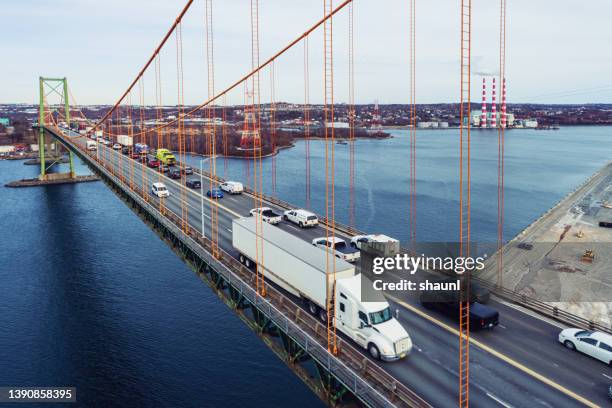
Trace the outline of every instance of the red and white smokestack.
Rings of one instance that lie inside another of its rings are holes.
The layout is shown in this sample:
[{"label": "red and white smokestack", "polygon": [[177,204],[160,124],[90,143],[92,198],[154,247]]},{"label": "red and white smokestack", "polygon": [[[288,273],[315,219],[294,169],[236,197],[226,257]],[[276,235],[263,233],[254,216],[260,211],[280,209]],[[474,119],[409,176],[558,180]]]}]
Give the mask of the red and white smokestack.
[{"label": "red and white smokestack", "polygon": [[480,127],[485,128],[487,125],[486,104],[486,79],[487,78],[483,77],[482,92],[482,106],[481,110]]},{"label": "red and white smokestack", "polygon": [[502,85],[502,89],[501,120],[501,125],[504,129],[507,125],[506,110],[506,82],[505,77],[501,80],[503,81]]},{"label": "red and white smokestack", "polygon": [[496,96],[496,87],[495,78],[493,78],[492,81],[492,102],[491,113],[490,126],[491,128],[495,128],[497,127]]}]

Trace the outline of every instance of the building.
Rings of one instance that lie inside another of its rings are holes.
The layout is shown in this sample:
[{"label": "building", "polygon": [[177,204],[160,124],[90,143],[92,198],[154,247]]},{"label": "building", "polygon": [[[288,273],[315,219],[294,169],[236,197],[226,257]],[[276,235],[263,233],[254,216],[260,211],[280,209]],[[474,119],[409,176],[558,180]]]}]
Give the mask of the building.
[{"label": "building", "polygon": [[[481,123],[482,111],[480,110],[472,110],[471,113],[471,125],[475,127],[480,127]],[[506,113],[506,121],[507,127],[513,127],[515,120],[514,114],[510,113]],[[491,112],[485,112],[486,116],[487,124],[491,122],[492,115]],[[501,120],[501,113],[497,111],[497,116],[496,120],[497,126],[500,126]]]}]

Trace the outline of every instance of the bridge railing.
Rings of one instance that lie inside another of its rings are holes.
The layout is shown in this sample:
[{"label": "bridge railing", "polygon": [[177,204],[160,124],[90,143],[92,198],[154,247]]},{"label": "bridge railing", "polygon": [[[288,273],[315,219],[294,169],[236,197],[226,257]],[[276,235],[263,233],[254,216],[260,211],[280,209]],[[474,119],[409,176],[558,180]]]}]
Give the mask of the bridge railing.
[{"label": "bridge railing", "polygon": [[179,216],[165,207],[159,209],[141,197],[149,194],[147,190],[134,185],[129,186],[124,177],[120,177],[108,167],[110,163],[101,163],[97,161],[94,153],[86,150],[81,146],[68,141],[77,152],[101,173],[110,179],[141,206],[154,215],[164,226],[183,241],[191,250],[210,265],[238,290],[247,299],[283,330],[320,364],[342,382],[345,387],[371,406],[391,407],[396,405],[420,408],[431,407],[428,403],[343,339],[338,338],[338,354],[334,355],[327,350],[327,327],[273,287],[268,284],[266,298],[259,295],[255,289],[256,283],[254,273],[221,248],[219,258],[212,257],[212,243],[191,227],[186,232],[181,228],[182,222]]}]

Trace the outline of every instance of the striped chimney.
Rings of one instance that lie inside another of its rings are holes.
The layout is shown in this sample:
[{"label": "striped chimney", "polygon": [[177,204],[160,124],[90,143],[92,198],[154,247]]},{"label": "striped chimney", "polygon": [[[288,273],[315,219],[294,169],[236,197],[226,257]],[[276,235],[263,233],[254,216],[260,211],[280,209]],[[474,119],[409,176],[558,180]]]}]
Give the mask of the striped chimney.
[{"label": "striped chimney", "polygon": [[506,110],[506,82],[505,77],[501,80],[503,81],[502,86],[502,91],[501,112],[501,125],[504,129],[507,125]]},{"label": "striped chimney", "polygon": [[490,126],[491,128],[495,128],[497,127],[496,96],[496,87],[495,78],[493,78],[492,81],[492,102],[491,113]]},{"label": "striped chimney", "polygon": [[484,128],[487,127],[486,103],[486,79],[487,78],[483,77],[482,90],[482,106],[481,110],[480,127]]}]

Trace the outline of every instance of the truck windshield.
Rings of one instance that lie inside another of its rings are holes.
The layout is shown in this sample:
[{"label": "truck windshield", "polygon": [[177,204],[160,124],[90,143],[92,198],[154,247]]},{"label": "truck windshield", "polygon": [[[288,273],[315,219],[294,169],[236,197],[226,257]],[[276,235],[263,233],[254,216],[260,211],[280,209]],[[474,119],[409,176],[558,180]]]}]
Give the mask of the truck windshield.
[{"label": "truck windshield", "polygon": [[318,218],[315,216],[309,216],[308,215],[307,220],[315,220]]},{"label": "truck windshield", "polygon": [[346,248],[346,243],[344,242],[336,242],[334,246],[335,248],[336,249],[341,250]]},{"label": "truck windshield", "polygon": [[371,323],[374,325],[386,322],[392,318],[392,313],[389,307],[386,308],[378,312],[370,313],[369,315]]}]

